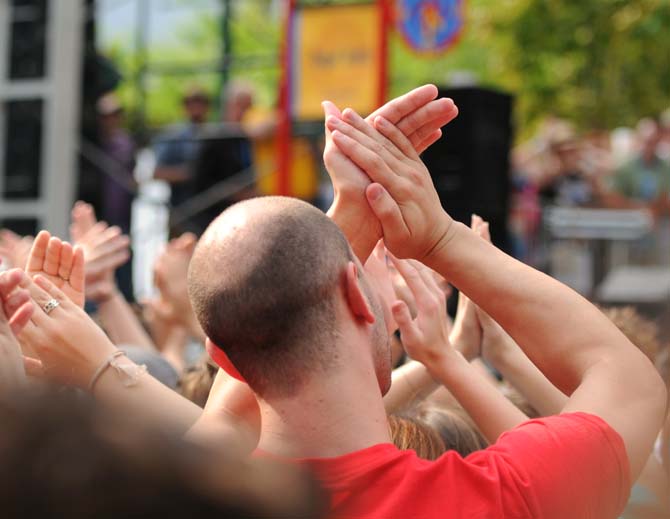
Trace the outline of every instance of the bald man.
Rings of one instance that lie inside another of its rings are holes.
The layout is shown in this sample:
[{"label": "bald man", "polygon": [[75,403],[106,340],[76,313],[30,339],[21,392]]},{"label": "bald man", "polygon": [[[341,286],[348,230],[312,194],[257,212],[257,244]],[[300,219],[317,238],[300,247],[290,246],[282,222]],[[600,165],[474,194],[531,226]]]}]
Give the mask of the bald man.
[{"label": "bald man", "polygon": [[[443,517],[446,511],[457,517],[615,517],[626,501],[631,476],[624,442],[629,441],[633,475],[639,471],[637,453],[650,447],[648,431],[637,438],[626,426],[617,431],[594,412],[598,411],[620,426],[621,407],[600,396],[586,395],[578,388],[605,384],[601,366],[591,357],[580,354],[577,362],[564,357],[576,353],[565,348],[596,348],[612,372],[623,360],[640,385],[636,402],[655,416],[644,423],[659,425],[665,400],[655,381],[653,368],[597,310],[567,288],[504,255],[459,224],[454,223],[440,207],[428,176],[413,189],[404,191],[409,199],[401,211],[385,189],[373,182],[366,191],[372,209],[380,218],[387,242],[401,254],[412,253],[459,282],[503,322],[510,322],[510,310],[491,299],[518,301],[516,319],[531,323],[524,335],[511,328],[523,346],[544,334],[544,356],[530,346],[526,349],[538,363],[556,383],[577,385],[570,403],[576,412],[529,422],[503,436],[494,446],[463,459],[451,451],[434,462],[420,461],[412,451],[398,451],[391,443],[382,397],[390,385],[390,347],[379,297],[339,228],[323,213],[299,200],[275,197],[253,199],[231,207],[211,224],[197,246],[189,271],[189,288],[195,312],[209,338],[208,347],[217,362],[248,383],[259,401],[262,425],[257,454],[311,466],[331,495],[332,517]],[[534,301],[538,294],[546,295],[555,307],[550,317]],[[487,281],[499,292],[484,302],[482,290]],[[400,214],[409,233],[393,228]],[[568,342],[555,331],[564,325],[570,330]],[[582,311],[592,322],[588,330],[579,331],[584,324]],[[604,352],[596,339],[606,340],[609,352]],[[351,157],[356,155],[335,135]],[[582,344],[566,344],[580,337]]]},{"label": "bald man", "polygon": [[[325,215],[305,203],[292,199],[271,197],[246,201],[229,208],[210,225],[196,248],[189,270],[189,288],[194,308],[209,339],[207,349],[220,366],[248,384],[258,400],[262,422],[257,454],[311,467],[331,495],[330,510],[333,517],[571,517],[616,517],[626,503],[631,483],[638,477],[664,419],[666,389],[650,362],[594,307],[568,288],[509,257],[448,216],[442,208],[429,176],[413,145],[393,123],[384,117],[363,120],[353,112],[332,110],[326,121],[330,140],[339,155],[329,166],[344,169],[352,180],[361,171],[366,180],[358,184],[360,193],[338,209],[344,213],[372,215],[378,224],[365,226],[373,236],[361,236],[345,225],[361,250],[381,232],[388,248],[398,256],[416,258],[451,280],[497,321],[501,323],[545,375],[570,397],[562,415],[530,421],[502,435],[492,447],[463,458],[451,451],[433,462],[419,460],[412,451],[398,451],[391,443],[382,397],[390,385],[390,350],[381,300],[341,230]],[[457,368],[438,359],[428,370],[442,380]],[[391,308],[397,320],[408,310],[398,303]]]}]

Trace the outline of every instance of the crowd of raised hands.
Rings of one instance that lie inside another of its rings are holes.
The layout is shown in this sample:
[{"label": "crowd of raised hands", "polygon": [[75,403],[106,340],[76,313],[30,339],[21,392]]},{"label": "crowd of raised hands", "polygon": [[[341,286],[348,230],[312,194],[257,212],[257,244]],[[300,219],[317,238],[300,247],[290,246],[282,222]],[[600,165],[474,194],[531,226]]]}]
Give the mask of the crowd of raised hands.
[{"label": "crowd of raised hands", "polygon": [[[508,280],[496,281],[505,298],[496,301],[496,287],[485,288],[489,265],[478,261],[450,263],[450,254],[494,257],[487,223],[474,214],[469,231],[442,212],[438,219],[428,211],[440,204],[419,154],[442,135],[439,129],[458,113],[450,100],[435,98],[434,87],[423,87],[389,104],[365,119],[348,109],[341,113],[332,103],[324,103],[326,132],[324,161],[333,181],[335,200],[328,214],[341,228],[383,303],[386,327],[393,336],[393,383],[383,399],[394,443],[431,460],[452,449],[464,457],[495,442],[504,434],[531,418],[559,414],[572,405],[571,394],[581,391],[567,360],[550,382],[546,367],[568,351],[551,353],[518,345],[543,339],[541,329],[516,320],[504,306],[538,305],[537,301],[514,300],[509,284],[524,273],[503,262]],[[190,302],[187,282],[189,265],[198,237],[188,233],[169,241],[153,267],[157,297],[131,305],[116,284],[115,271],[130,260],[130,240],[118,228],[97,220],[91,205],[78,201],[72,210],[68,242],[41,230],[34,239],[5,230],[0,232],[0,255],[8,268],[0,274],[0,396],[7,407],[21,403],[20,394],[33,386],[64,387],[91,395],[99,408],[113,415],[125,415],[185,437],[192,443],[241,456],[255,449],[262,423],[256,398],[248,385],[215,367],[204,349],[206,338]],[[653,496],[654,511],[668,513],[670,466],[666,465],[670,447],[666,433],[657,428],[660,445],[656,454],[631,462],[640,482]],[[439,272],[454,272],[461,282],[456,314],[452,322],[447,313],[447,299],[453,287]],[[154,367],[160,363],[173,371],[176,384]],[[317,506],[303,508],[301,513],[319,514]],[[545,281],[530,280],[528,286],[544,287]],[[201,352],[195,363],[188,348]],[[547,338],[547,344],[559,346],[558,339]],[[559,300],[565,295],[558,290],[552,296]],[[250,481],[267,481],[256,474]],[[308,498],[293,499],[305,505]]]}]

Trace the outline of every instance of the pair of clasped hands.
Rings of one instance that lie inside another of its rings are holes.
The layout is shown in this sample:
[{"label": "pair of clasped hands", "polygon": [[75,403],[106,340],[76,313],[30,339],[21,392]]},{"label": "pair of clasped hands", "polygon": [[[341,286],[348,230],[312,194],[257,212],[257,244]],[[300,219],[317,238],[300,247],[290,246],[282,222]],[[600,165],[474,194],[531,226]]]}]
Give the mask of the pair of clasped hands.
[{"label": "pair of clasped hands", "polygon": [[[432,255],[447,244],[451,237],[452,221],[441,207],[428,172],[418,155],[442,136],[440,128],[456,117],[458,111],[451,99],[437,99],[437,88],[427,84],[391,101],[365,119],[349,109],[341,113],[332,103],[324,102],[326,117],[326,144],[324,160],[333,182],[335,200],[329,214],[342,229],[361,260],[365,260],[382,237],[388,250],[400,258],[410,257],[428,264]],[[0,274],[0,336],[3,352],[13,360],[3,364],[12,367],[17,379],[24,377],[23,367],[28,374],[46,376],[53,381],[85,388],[93,373],[116,349],[104,333],[83,310],[85,295],[85,270],[82,250],[43,231],[35,239],[25,271],[16,268]]]},{"label": "pair of clasped hands", "polygon": [[25,270],[16,268],[0,273],[0,350],[4,356],[4,361],[0,363],[0,370],[3,374],[2,391],[24,384],[26,374],[39,377],[45,377],[57,383],[85,388],[89,382],[95,370],[116,348],[104,333],[83,310],[85,299],[85,267],[83,250],[43,231],[38,234],[31,248]]}]

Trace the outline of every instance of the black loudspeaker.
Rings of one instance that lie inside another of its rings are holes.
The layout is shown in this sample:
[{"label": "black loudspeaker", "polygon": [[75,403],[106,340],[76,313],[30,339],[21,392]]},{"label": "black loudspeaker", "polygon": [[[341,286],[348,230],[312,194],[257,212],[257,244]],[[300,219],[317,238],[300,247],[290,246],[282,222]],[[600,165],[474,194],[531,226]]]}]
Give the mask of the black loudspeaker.
[{"label": "black loudspeaker", "polygon": [[443,137],[424,152],[422,157],[431,174],[442,205],[453,218],[469,225],[471,214],[475,213],[489,221],[494,244],[507,251],[507,218],[510,187],[509,158],[512,139],[512,97],[506,94],[479,88],[440,89],[440,96],[452,98],[459,109],[459,116],[443,128]]}]

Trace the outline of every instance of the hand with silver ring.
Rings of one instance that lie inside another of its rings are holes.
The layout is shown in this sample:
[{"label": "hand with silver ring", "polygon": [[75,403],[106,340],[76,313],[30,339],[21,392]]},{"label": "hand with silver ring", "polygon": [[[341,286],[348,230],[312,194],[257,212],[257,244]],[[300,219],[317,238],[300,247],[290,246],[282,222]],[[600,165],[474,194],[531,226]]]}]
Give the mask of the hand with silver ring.
[{"label": "hand with silver ring", "polygon": [[41,275],[51,282],[79,307],[83,308],[85,300],[85,270],[83,250],[79,247],[74,247],[70,244],[50,235],[47,231],[42,231],[37,235],[29,256],[26,272],[31,278]]},{"label": "hand with silver ring", "polygon": [[44,305],[43,309],[44,311],[47,315],[53,310],[61,304],[55,299],[51,299]]}]

